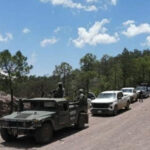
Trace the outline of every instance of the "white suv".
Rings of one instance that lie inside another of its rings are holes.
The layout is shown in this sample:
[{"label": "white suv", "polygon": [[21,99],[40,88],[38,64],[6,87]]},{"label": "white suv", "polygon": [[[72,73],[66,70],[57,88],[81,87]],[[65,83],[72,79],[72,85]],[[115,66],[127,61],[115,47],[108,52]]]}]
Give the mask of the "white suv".
[{"label": "white suv", "polygon": [[137,101],[138,97],[138,93],[137,95],[136,91],[134,87],[125,87],[127,88],[122,88],[121,91],[123,92],[124,96],[129,96],[130,100],[130,102],[134,102]]},{"label": "white suv", "polygon": [[128,109],[129,109],[130,101],[128,96],[123,96],[123,93],[120,91],[107,91],[100,93],[96,99],[91,102],[92,108],[91,106],[91,111],[92,115],[105,113],[109,113],[115,115],[117,115],[118,111],[119,110],[123,108]]}]

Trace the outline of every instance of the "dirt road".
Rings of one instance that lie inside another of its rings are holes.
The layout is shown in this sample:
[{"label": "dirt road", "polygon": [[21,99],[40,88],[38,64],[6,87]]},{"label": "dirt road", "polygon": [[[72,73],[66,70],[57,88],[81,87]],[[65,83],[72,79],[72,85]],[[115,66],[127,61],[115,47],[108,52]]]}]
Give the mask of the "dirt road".
[{"label": "dirt road", "polygon": [[131,109],[128,111],[121,111],[118,116],[114,117],[104,116],[90,117],[90,122],[88,127],[81,131],[78,131],[72,128],[69,128],[55,133],[54,140],[49,144],[42,146],[37,145],[33,142],[32,138],[25,137],[21,137],[15,141],[11,143],[5,143],[0,137],[0,150],[14,150],[18,149],[47,150],[150,150],[150,98],[144,100],[144,103],[137,102],[131,105]]}]

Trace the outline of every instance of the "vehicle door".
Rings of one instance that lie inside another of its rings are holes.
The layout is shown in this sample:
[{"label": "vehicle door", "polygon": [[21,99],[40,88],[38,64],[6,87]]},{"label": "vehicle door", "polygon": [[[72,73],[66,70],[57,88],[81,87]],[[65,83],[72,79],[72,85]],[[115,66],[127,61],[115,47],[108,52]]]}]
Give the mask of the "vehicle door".
[{"label": "vehicle door", "polygon": [[117,95],[118,104],[118,108],[121,109],[123,106],[124,108],[124,102],[125,104],[124,100],[122,91],[121,93],[120,91]]},{"label": "vehicle door", "polygon": [[66,126],[67,126],[67,125],[69,122],[69,113],[68,102],[60,102],[58,103],[58,107],[59,113],[58,111],[59,119],[59,124],[60,128],[62,128]]}]

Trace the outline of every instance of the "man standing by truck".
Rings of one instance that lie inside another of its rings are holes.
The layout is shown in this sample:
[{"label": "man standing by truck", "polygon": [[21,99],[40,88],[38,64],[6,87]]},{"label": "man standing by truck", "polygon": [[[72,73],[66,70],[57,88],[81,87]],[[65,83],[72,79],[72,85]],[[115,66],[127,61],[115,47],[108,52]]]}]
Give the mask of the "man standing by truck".
[{"label": "man standing by truck", "polygon": [[58,88],[55,90],[54,95],[55,98],[63,98],[65,95],[65,90],[63,86],[62,82],[58,82]]},{"label": "man standing by truck", "polygon": [[143,94],[142,89],[139,93],[139,102],[143,102]]},{"label": "man standing by truck", "polygon": [[79,103],[84,109],[84,111],[85,109],[87,113],[87,108],[88,104],[87,103],[87,99],[84,93],[84,90],[83,89],[79,89],[79,94],[77,100],[78,98]]}]

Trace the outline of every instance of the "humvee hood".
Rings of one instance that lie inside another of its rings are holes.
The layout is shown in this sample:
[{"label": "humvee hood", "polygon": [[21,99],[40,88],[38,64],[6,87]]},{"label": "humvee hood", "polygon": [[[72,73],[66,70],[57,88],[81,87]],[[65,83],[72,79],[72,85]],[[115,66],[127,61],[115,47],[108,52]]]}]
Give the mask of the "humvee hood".
[{"label": "humvee hood", "polygon": [[36,119],[36,120],[40,120],[50,117],[54,114],[55,114],[55,112],[41,111],[24,111],[20,112],[15,112],[9,115],[3,117],[2,119],[9,120],[19,120],[26,121],[24,120],[28,121]]}]

